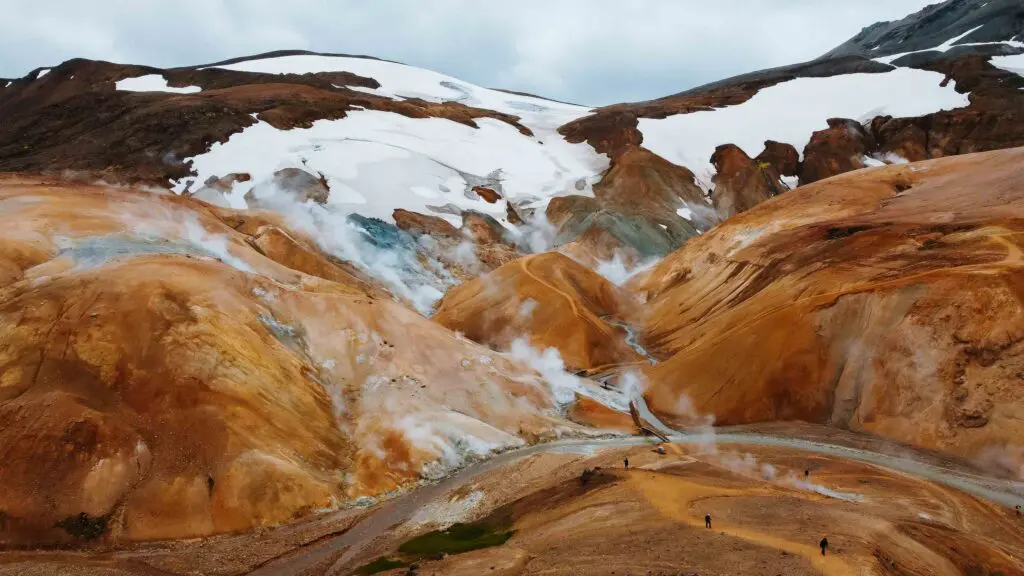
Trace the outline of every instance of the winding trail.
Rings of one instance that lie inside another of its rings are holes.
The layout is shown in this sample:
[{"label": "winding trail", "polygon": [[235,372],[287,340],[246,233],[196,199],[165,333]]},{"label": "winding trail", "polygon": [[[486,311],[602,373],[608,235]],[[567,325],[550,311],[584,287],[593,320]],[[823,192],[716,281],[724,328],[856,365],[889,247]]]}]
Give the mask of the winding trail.
[{"label": "winding trail", "polygon": [[[642,436],[592,440],[568,440],[533,446],[500,454],[486,461],[472,465],[436,484],[426,485],[386,502],[345,533],[289,555],[253,571],[252,575],[301,574],[308,570],[328,568],[326,574],[344,574],[350,563],[374,540],[394,527],[407,521],[423,506],[469,483],[483,473],[504,467],[535,454],[578,451],[582,449],[614,448],[650,444]],[[792,449],[868,463],[957,489],[1008,507],[1024,504],[1024,482],[1005,481],[943,468],[904,457],[840,445],[802,439],[751,433],[682,434],[672,430],[656,419],[641,401],[641,410],[647,413],[651,423],[670,431],[673,443],[696,445],[707,443],[763,446]]]},{"label": "winding trail", "polygon": [[536,282],[563,297],[568,303],[574,315],[590,324],[607,336],[615,336],[615,332],[613,328],[591,312],[585,308],[581,311],[575,299],[569,294],[556,286],[550,282],[535,274],[530,270],[529,265],[538,255],[531,255],[519,259],[518,262],[524,273]]},{"label": "winding trail", "polygon": [[[776,494],[776,490],[764,489],[753,489],[737,490],[719,487],[707,486],[689,481],[682,477],[672,477],[667,483],[664,477],[658,478],[651,474],[635,473],[628,477],[629,484],[663,515],[677,522],[699,529],[704,529],[704,523],[700,518],[694,517],[688,508],[691,503],[704,498],[717,497],[733,494],[746,497],[760,495],[770,496]],[[716,521],[714,531],[758,545],[765,546],[804,558],[824,574],[835,576],[856,576],[856,572],[841,558],[834,555],[822,556],[816,547],[791,541],[774,535]]]}]

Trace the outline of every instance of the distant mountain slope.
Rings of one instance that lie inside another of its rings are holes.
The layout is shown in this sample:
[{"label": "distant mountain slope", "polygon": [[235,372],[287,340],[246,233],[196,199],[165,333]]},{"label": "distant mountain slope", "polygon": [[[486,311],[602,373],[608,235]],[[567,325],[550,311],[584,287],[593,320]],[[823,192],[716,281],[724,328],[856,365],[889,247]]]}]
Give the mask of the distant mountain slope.
[{"label": "distant mountain slope", "polygon": [[987,44],[1024,51],[1024,5],[1018,0],[948,0],[927,7],[896,22],[880,22],[867,27],[851,39],[822,56],[820,60],[853,55],[869,58],[874,58],[902,53],[917,52],[935,48],[949,42],[951,46]]},{"label": "distant mountain slope", "polygon": [[[601,253],[624,249],[636,254],[660,256],[680,246],[688,236],[789,188],[867,166],[1024,145],[1024,78],[1013,71],[1023,69],[1019,4],[1002,0],[949,0],[898,22],[878,24],[818,60],[738,76],[651,101],[619,104],[594,110],[534,96],[484,88],[436,72],[375,58],[286,50],[199,66],[168,69],[75,60],[2,84],[0,94],[0,171],[72,173],[168,188],[214,204],[236,208],[271,207],[281,192],[282,170],[319,185],[317,196],[330,210],[393,222],[396,209],[441,219],[459,229],[469,214],[482,214],[507,231],[507,241],[525,251],[570,243],[593,227],[576,225],[586,214],[563,220],[574,224],[539,242],[528,241],[554,197],[583,197],[558,202],[555,210],[583,208],[596,213],[593,187],[623,160],[638,177],[636,201],[600,207],[601,236]],[[642,175],[661,173],[664,160],[691,174],[699,193],[676,194]],[[795,169],[768,169],[771,145],[796,159]],[[660,164],[655,171],[637,167],[637,157]],[[668,227],[687,234],[661,234]],[[715,153],[728,144],[729,156]]]}]

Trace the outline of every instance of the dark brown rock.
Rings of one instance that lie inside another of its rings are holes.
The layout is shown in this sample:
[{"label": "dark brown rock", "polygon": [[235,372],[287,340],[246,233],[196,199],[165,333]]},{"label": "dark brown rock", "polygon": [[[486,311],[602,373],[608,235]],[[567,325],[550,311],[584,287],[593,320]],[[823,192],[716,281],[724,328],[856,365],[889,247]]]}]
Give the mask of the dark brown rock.
[{"label": "dark brown rock", "polygon": [[883,155],[892,154],[911,162],[924,160],[929,158],[928,149],[928,134],[918,126],[911,122],[904,119],[893,119],[889,117],[878,117],[872,123],[872,132],[878,142],[884,142],[879,151]]},{"label": "dark brown rock", "polygon": [[463,215],[463,220],[462,233],[478,244],[486,245],[504,243],[506,242],[506,230],[499,222],[489,215],[473,211],[466,211]]},{"label": "dark brown rock", "polygon": [[506,215],[507,219],[511,224],[518,225],[523,223],[524,221],[522,217],[519,212],[518,208],[511,202],[506,202]]},{"label": "dark brown rock", "polygon": [[801,186],[839,174],[866,167],[863,157],[875,150],[875,142],[873,136],[859,123],[853,120],[837,118],[828,119],[829,128],[814,133],[804,151],[804,158],[800,172],[800,182]]},{"label": "dark brown rock", "polygon": [[558,228],[571,217],[574,215],[583,215],[593,213],[601,209],[601,205],[596,198],[572,195],[573,196],[561,196],[552,198],[547,207],[546,212],[546,216],[550,224]]},{"label": "dark brown rock", "polygon": [[482,186],[474,186],[472,189],[475,193],[488,203],[493,204],[502,199],[502,195],[496,191],[490,188]]},{"label": "dark brown rock", "polygon": [[447,221],[439,217],[422,214],[402,209],[396,209],[393,213],[393,218],[398,228],[417,236],[426,234],[438,238],[457,238],[461,236],[459,230]]},{"label": "dark brown rock", "polygon": [[800,165],[800,156],[795,147],[790,144],[767,140],[764,144],[765,148],[754,160],[758,163],[769,163],[781,176],[798,176]]},{"label": "dark brown rock", "polygon": [[636,114],[630,111],[612,111],[605,113],[600,113],[575,120],[559,128],[559,132],[570,142],[575,143],[587,142],[599,153],[604,153],[614,159],[630,147],[642,145],[643,136],[638,129],[638,118]]},{"label": "dark brown rock", "polygon": [[786,187],[781,183],[779,174],[770,162],[755,162],[740,148],[732,144],[718,146],[710,161],[716,167],[716,175],[712,178],[715,185],[712,197],[716,211],[721,217],[726,218],[749,209],[758,204],[785,191]]}]

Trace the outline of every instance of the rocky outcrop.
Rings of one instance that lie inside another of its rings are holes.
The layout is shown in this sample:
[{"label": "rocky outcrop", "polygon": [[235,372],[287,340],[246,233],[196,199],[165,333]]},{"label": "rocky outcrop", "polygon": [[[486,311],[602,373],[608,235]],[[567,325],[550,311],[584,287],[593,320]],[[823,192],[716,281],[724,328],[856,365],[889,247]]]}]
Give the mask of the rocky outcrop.
[{"label": "rocky outcrop", "polygon": [[477,195],[490,204],[494,204],[503,198],[501,194],[490,188],[482,186],[474,186],[472,189]]},{"label": "rocky outcrop", "polygon": [[800,154],[793,145],[786,143],[782,143],[770,140],[764,142],[764,150],[754,159],[757,164],[766,163],[772,166],[779,175],[783,176],[798,176],[800,167]]},{"label": "rocky outcrop", "polygon": [[482,245],[489,245],[507,243],[508,233],[506,230],[499,222],[489,215],[473,211],[465,211],[463,214],[462,234],[476,243]]},{"label": "rocky outcrop", "polygon": [[897,21],[877,23],[867,27],[848,41],[822,56],[821,60],[844,56],[854,55],[873,58],[895,54],[927,50],[959,37],[955,45],[975,43],[998,42],[1024,38],[1024,23],[1020,3],[1015,0],[945,0],[928,6],[917,12]]},{"label": "rocky outcrop", "polygon": [[457,238],[461,237],[460,231],[447,221],[439,217],[420,214],[402,209],[396,209],[393,213],[393,219],[398,227],[416,236],[427,235],[437,238]]},{"label": "rocky outcrop", "polygon": [[800,186],[850,171],[866,167],[864,159],[867,154],[875,150],[875,142],[873,136],[859,123],[853,120],[837,118],[827,120],[829,128],[814,133],[804,151],[804,159],[800,167]]},{"label": "rocky outcrop", "polygon": [[246,194],[245,198],[250,208],[260,208],[284,200],[290,203],[303,203],[310,201],[323,205],[327,203],[330,193],[330,189],[325,177],[321,174],[315,176],[301,169],[295,168],[288,168],[276,171],[270,181],[258,183]]},{"label": "rocky outcrop", "polygon": [[628,111],[614,111],[616,112],[600,113],[578,119],[559,128],[559,132],[571,143],[587,142],[599,153],[603,153],[614,159],[630,148],[640,146],[644,139],[638,128],[638,118],[635,113]]},{"label": "rocky outcrop", "polygon": [[731,144],[718,146],[710,161],[715,167],[716,173],[712,180],[715,185],[712,196],[716,213],[724,219],[749,209],[758,204],[787,190],[780,180],[780,175],[771,163],[754,161],[740,148]]},{"label": "rocky outcrop", "polygon": [[894,120],[891,116],[875,117],[870,124],[871,132],[877,142],[883,142],[879,149],[882,155],[893,155],[911,162],[921,161],[931,157],[928,148],[928,133],[908,119],[902,119]]},{"label": "rocky outcrop", "polygon": [[[694,182],[693,173],[683,167],[677,166],[641,147],[630,147],[618,155],[599,183],[594,186],[594,197],[566,196],[552,199],[547,208],[547,218],[557,229],[556,246],[581,241],[594,253],[605,254],[619,250],[630,252],[643,259],[664,255],[677,248],[700,229],[711,226],[715,219],[704,198],[703,192]],[[688,207],[684,212],[689,218],[680,215],[680,209]]]},{"label": "rocky outcrop", "polygon": [[654,410],[685,422],[690,413],[679,399],[686,395],[698,413],[714,414],[720,425],[781,420],[804,420],[875,433],[913,444],[973,458],[984,449],[1003,450],[1024,433],[1018,375],[1024,367],[1024,309],[1017,293],[1024,269],[1018,237],[1023,231],[1018,216],[1024,205],[1024,148],[849,173],[797,189],[739,215],[690,242],[655,268],[640,286],[650,307],[640,341],[663,362],[649,369],[648,400]]},{"label": "rocky outcrop", "polygon": [[184,195],[193,197],[211,203],[221,205],[227,204],[223,196],[230,192],[236,182],[247,182],[251,180],[251,176],[247,174],[230,173],[222,177],[212,176],[207,179],[201,188],[194,192],[185,192]]}]

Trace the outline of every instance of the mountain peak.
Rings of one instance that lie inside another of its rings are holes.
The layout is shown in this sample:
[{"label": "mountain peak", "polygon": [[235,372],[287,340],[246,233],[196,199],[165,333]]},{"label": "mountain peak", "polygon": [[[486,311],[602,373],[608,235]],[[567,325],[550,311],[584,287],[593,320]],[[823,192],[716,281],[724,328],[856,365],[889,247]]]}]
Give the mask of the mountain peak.
[{"label": "mountain peak", "polygon": [[1011,44],[1024,42],[1024,6],[1017,0],[948,0],[927,7],[898,21],[876,23],[865,28],[854,37],[822,56],[821,60],[853,55],[871,58],[927,50],[949,43],[953,45],[1002,43]]}]

